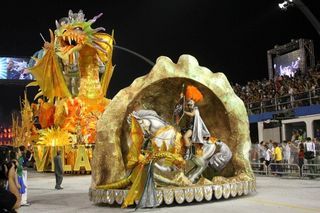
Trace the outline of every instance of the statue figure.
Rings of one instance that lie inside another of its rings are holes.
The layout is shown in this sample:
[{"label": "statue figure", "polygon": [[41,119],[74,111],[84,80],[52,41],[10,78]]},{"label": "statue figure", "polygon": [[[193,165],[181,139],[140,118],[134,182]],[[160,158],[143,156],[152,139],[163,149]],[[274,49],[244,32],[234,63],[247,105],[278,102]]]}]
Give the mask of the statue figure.
[{"label": "statue figure", "polygon": [[[182,129],[183,137],[185,144],[186,148],[185,159],[187,160],[191,159],[192,153],[191,148],[193,144],[203,144],[211,137],[210,133],[207,128],[202,119],[198,107],[194,104],[203,100],[203,96],[201,92],[195,87],[189,84],[186,89],[185,96],[181,92],[181,99],[186,100],[186,106],[181,107],[180,104],[178,108],[183,110],[182,117],[184,114],[188,116],[187,119],[186,126]],[[180,113],[176,106],[175,113]]]}]

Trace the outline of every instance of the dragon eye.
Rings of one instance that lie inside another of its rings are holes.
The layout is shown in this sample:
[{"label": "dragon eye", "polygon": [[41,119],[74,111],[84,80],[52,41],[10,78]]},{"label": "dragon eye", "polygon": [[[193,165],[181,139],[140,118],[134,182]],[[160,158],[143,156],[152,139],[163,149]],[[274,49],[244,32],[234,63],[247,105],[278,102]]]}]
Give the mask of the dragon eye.
[{"label": "dragon eye", "polygon": [[82,31],[84,30],[80,27],[75,27],[74,30],[77,30]]}]

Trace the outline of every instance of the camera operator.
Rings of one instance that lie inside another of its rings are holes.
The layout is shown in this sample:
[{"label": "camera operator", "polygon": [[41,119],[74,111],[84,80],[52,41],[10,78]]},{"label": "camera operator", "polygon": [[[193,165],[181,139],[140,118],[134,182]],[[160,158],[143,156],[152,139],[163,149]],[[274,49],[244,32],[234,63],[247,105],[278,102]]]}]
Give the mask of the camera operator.
[{"label": "camera operator", "polygon": [[17,167],[14,162],[10,161],[12,162],[6,163],[2,162],[0,168],[0,211],[1,213],[6,212],[16,212],[15,210],[19,208],[21,202],[21,198],[18,187],[17,187],[15,179],[16,177],[16,171]]}]

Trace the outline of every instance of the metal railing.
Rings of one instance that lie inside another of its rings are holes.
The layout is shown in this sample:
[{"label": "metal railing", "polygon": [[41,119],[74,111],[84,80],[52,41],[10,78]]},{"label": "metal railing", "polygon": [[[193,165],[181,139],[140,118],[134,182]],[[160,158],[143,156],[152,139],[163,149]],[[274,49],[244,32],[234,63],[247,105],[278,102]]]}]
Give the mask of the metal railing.
[{"label": "metal railing", "polygon": [[280,111],[290,109],[301,106],[308,106],[316,104],[320,104],[320,88],[313,90],[306,91],[308,92],[296,93],[291,95],[287,95],[279,97],[275,97],[271,99],[264,100],[257,102],[246,103],[246,106],[248,114],[258,114],[266,112]]},{"label": "metal railing", "polygon": [[302,170],[302,172],[301,176],[304,177],[308,176],[309,177],[320,177],[320,164],[304,164],[302,167],[301,172]]},{"label": "metal railing", "polygon": [[301,177],[299,178],[308,177],[314,178],[316,177],[320,177],[320,164],[303,164],[301,168],[298,164],[277,163],[271,163],[267,166],[263,163],[259,163],[251,162],[251,166],[254,173],[259,175],[274,176],[274,175],[292,177]]},{"label": "metal railing", "polygon": [[300,169],[299,165],[295,164],[277,163],[270,163],[268,166],[268,175],[277,175],[281,176],[283,175],[295,177],[300,177],[301,175]]},{"label": "metal railing", "polygon": [[251,162],[251,166],[254,173],[256,174],[260,174],[267,175],[267,168],[266,164],[262,163],[255,163]]}]

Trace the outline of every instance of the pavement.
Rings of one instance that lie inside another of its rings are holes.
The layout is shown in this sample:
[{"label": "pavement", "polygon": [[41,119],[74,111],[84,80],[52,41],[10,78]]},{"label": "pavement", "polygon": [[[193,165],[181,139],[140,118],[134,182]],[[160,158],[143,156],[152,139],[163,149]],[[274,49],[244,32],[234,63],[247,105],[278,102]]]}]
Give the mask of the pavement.
[{"label": "pavement", "polygon": [[[272,213],[284,212],[282,213],[309,212],[320,212],[320,178],[311,180],[307,178],[305,179],[278,177],[257,176],[257,190],[247,195],[229,199],[214,200],[209,202],[194,203],[185,203],[182,205],[172,205],[168,206],[164,204],[158,208],[150,209],[142,209],[137,211],[144,212],[168,212],[172,213],[177,212],[184,212],[182,213],[192,212],[205,213],[203,212],[217,213],[221,212],[226,213],[245,212]],[[32,170],[28,170],[28,201],[32,205],[21,207],[17,212],[26,213],[50,212],[69,213],[92,212],[96,213],[101,212],[133,212],[134,208],[121,209],[119,206],[97,205],[89,201],[88,191],[91,181],[91,175],[65,175],[62,184],[64,190],[54,190],[55,178],[53,173],[39,173]]]}]

